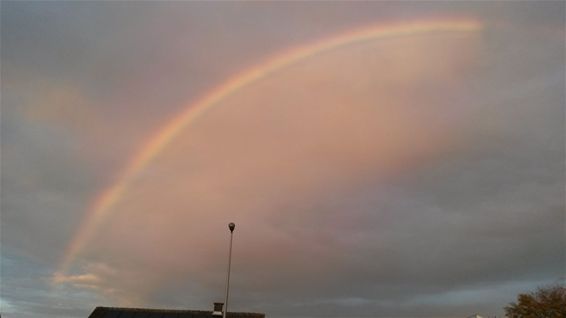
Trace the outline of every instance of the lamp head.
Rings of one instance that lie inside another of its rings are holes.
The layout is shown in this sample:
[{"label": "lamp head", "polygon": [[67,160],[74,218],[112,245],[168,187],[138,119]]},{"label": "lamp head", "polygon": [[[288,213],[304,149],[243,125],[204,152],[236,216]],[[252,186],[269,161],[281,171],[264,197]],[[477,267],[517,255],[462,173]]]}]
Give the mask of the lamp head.
[{"label": "lamp head", "polygon": [[230,232],[233,232],[235,228],[235,223],[231,222],[228,226],[230,230]]}]

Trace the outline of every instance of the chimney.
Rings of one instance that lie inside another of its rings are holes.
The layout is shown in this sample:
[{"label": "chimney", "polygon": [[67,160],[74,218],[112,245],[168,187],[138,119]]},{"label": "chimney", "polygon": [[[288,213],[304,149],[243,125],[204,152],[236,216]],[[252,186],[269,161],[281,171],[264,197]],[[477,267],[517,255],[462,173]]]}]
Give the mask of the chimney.
[{"label": "chimney", "polygon": [[223,307],[224,303],[220,302],[214,302],[214,309],[212,315],[215,316],[222,316],[223,314]]}]

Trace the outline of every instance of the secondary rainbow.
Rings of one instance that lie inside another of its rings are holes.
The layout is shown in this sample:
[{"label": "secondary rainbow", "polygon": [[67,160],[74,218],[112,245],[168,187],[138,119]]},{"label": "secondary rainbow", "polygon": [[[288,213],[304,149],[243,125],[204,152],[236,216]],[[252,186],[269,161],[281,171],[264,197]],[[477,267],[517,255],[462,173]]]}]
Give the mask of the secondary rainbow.
[{"label": "secondary rainbow", "polygon": [[394,23],[365,27],[336,36],[309,44],[293,48],[275,56],[253,67],[233,76],[217,87],[186,107],[183,111],[159,129],[132,157],[114,183],[105,189],[92,201],[85,218],[67,248],[60,264],[58,272],[63,273],[67,271],[75,259],[96,232],[101,224],[112,213],[112,208],[126,192],[128,187],[140,172],[187,126],[206,111],[233,93],[278,71],[314,55],[351,44],[380,39],[424,34],[438,32],[476,32],[482,29],[482,25],[479,21],[469,18],[423,20],[408,22]]}]

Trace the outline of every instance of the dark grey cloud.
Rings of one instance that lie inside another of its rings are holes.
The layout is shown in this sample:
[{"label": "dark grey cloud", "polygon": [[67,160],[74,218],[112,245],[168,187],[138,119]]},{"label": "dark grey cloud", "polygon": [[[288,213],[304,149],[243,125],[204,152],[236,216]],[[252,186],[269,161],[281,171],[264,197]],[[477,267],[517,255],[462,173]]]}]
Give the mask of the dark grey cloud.
[{"label": "dark grey cloud", "polygon": [[0,300],[2,315],[18,317],[85,317],[90,313],[92,305],[103,300],[97,294],[89,290],[69,290],[62,288],[57,288],[50,284],[49,277],[54,269],[51,265],[40,258],[20,254],[19,249],[3,246],[2,251],[2,294]]}]

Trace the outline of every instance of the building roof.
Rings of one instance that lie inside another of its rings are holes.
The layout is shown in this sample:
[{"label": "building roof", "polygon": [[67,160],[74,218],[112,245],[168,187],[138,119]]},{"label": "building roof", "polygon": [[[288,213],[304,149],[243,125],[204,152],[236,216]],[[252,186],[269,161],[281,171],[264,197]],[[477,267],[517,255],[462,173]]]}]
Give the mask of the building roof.
[{"label": "building roof", "polygon": [[[137,308],[99,307],[96,307],[94,311],[90,314],[89,318],[214,318],[219,318],[222,316],[213,316],[212,311],[190,310],[151,309]],[[227,312],[227,318],[265,318],[265,314],[261,313],[231,312]]]}]

